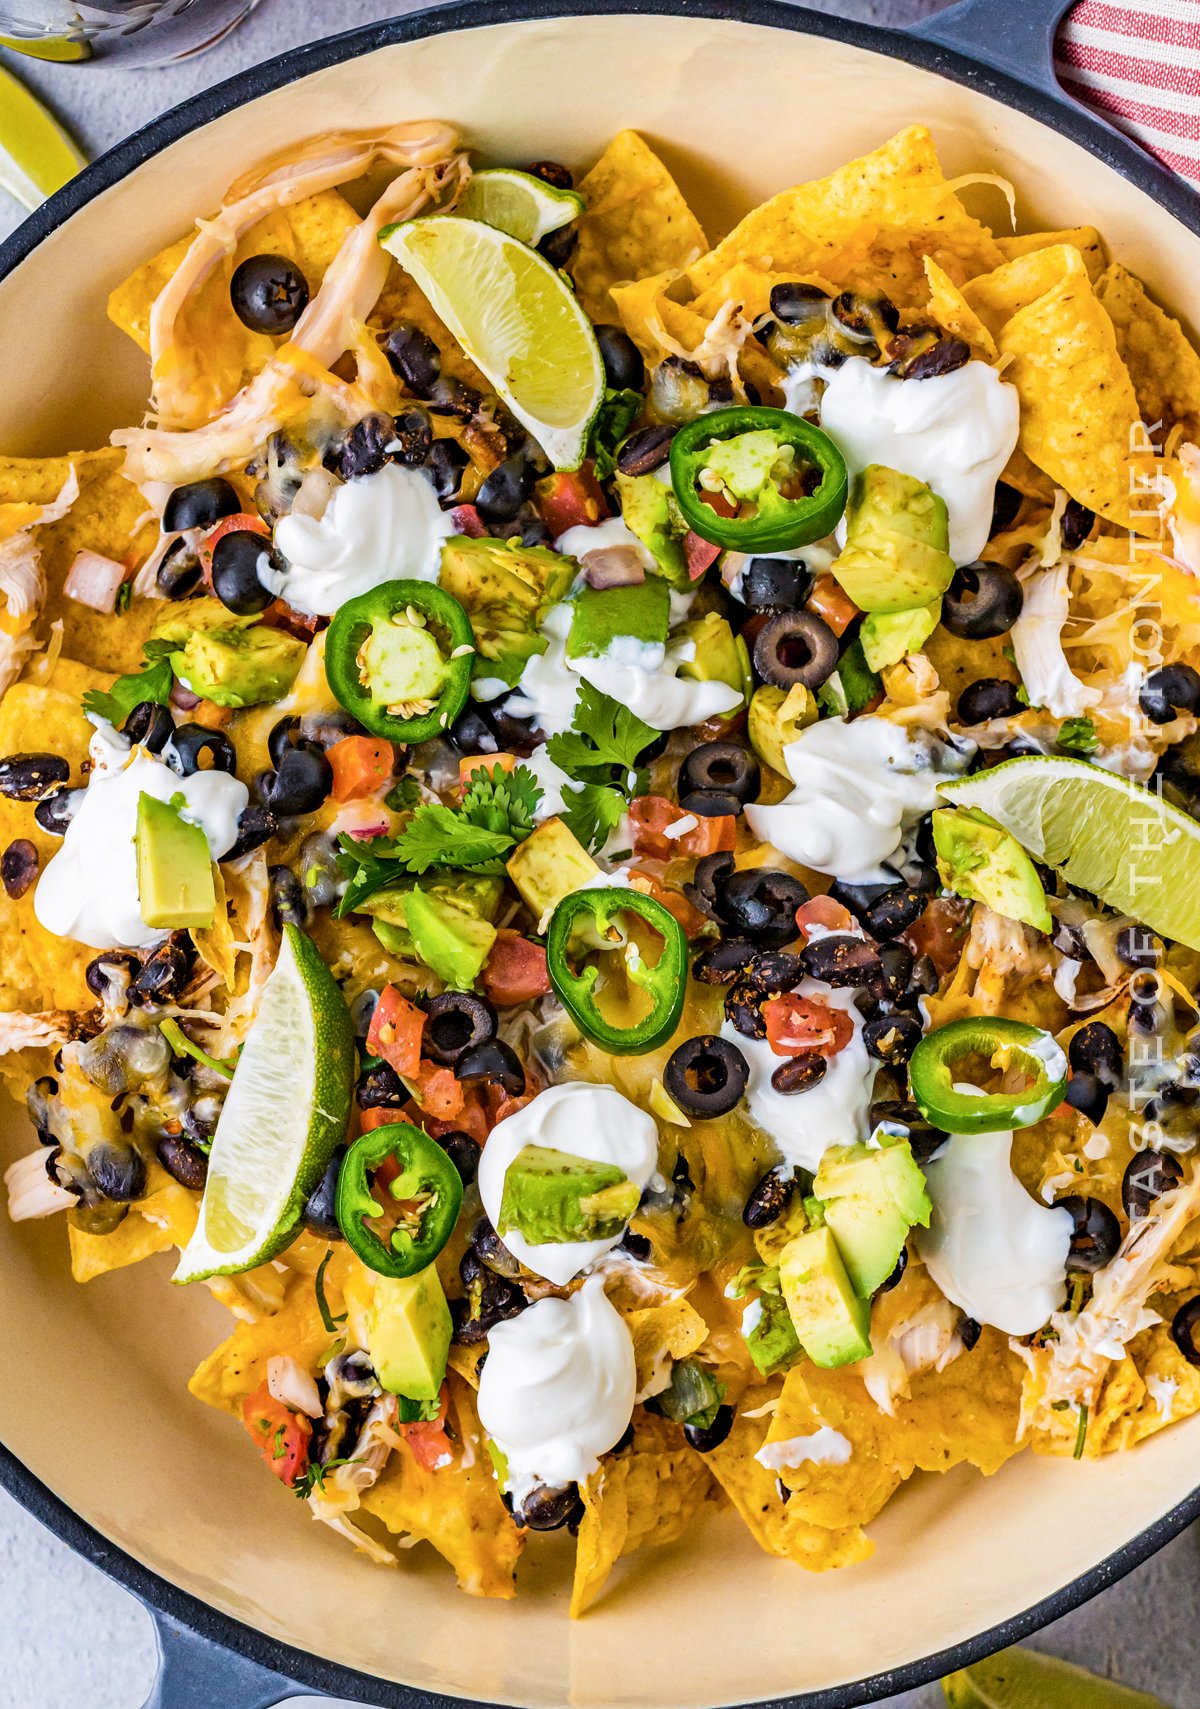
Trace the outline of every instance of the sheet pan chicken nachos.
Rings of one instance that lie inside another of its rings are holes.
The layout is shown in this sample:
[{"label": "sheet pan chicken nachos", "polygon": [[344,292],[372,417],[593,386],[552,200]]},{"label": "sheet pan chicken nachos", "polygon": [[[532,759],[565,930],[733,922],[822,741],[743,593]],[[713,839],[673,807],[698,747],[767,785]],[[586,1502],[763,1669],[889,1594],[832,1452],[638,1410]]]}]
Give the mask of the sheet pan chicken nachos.
[{"label": "sheet pan chicken nachos", "polygon": [[774,195],[713,246],[650,145],[626,130],[595,163],[473,166],[467,138],[432,120],[373,135],[332,135],[250,170],[217,209],[113,292],[109,315],[150,357],[149,413],[98,451],[0,462],[0,1069],[40,1142],[6,1172],[10,1217],[61,1219],[78,1281],[176,1249],[175,1284],[209,1287],[235,1321],[190,1386],[240,1424],[267,1477],[380,1565],[427,1541],[473,1595],[512,1597],[520,1554],[563,1526],[578,1538],[571,1613],[589,1609],[618,1561],[731,1503],[764,1550],[815,1572],[865,1559],[871,1520],[908,1477],[967,1463],[990,1475],[1021,1449],[1079,1459],[1124,1449],[1200,1407],[1200,355],[1093,228],[1010,236],[1012,190],[987,172],[948,182],[928,131],[913,126],[827,177]]}]

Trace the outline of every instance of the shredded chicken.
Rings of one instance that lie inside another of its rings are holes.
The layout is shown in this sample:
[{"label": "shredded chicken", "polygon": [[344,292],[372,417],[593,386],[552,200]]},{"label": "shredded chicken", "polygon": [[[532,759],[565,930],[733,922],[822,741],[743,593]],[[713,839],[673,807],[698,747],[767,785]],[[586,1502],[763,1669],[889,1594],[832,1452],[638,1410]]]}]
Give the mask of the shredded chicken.
[{"label": "shredded chicken", "polygon": [[708,324],[700,341],[693,349],[689,349],[668,333],[658,317],[651,315],[647,320],[647,330],[665,352],[695,363],[710,380],[724,374],[728,375],[736,398],[743,403],[746,399],[745,388],[737,368],[742,348],[752,331],[752,323],[743,316],[740,303],[730,301],[723,304]]},{"label": "shredded chicken", "polygon": [[67,1042],[74,1036],[72,1013],[67,1011],[52,1010],[36,1013],[16,1011],[0,1013],[0,1055],[31,1048],[57,1046]]},{"label": "shredded chicken", "polygon": [[396,1403],[393,1396],[387,1395],[372,1404],[352,1452],[347,1455],[345,1463],[328,1471],[309,1497],[309,1505],[315,1519],[329,1526],[379,1564],[395,1565],[394,1556],[361,1531],[348,1516],[361,1506],[361,1494],[376,1482],[396,1442],[394,1426]]},{"label": "shredded chicken", "polygon": [[909,1378],[928,1370],[942,1371],[966,1350],[958,1332],[962,1314],[945,1298],[938,1296],[885,1334],[872,1337],[872,1356],[857,1367],[868,1392],[878,1408],[889,1415],[894,1415],[896,1401],[910,1397]]},{"label": "shredded chicken", "polygon": [[212,1054],[228,1057],[243,1042],[259,1005],[263,989],[275,963],[278,945],[271,917],[269,873],[265,853],[258,849],[230,869],[238,928],[243,935],[232,944],[235,953],[249,955],[250,965],[246,988],[231,998],[223,1015],[214,1017],[217,1035],[212,1044]]},{"label": "shredded chicken", "polygon": [[1024,603],[1010,634],[1016,664],[1031,704],[1047,708],[1055,718],[1079,717],[1098,705],[1102,697],[1100,691],[1088,686],[1072,673],[1063,650],[1063,630],[1070,620],[1067,564],[1060,562],[1049,568],[1036,568],[1022,572]]},{"label": "shredded chicken", "polygon": [[44,1218],[70,1207],[74,1202],[73,1195],[51,1180],[46,1171],[47,1151],[40,1149],[14,1162],[5,1172],[4,1179],[8,1195],[8,1213],[13,1222]]},{"label": "shredded chicken", "polygon": [[67,514],[79,493],[78,478],[73,464],[54,502],[33,508],[37,513],[0,540],[0,591],[6,602],[0,621],[0,698],[16,680],[30,655],[38,646],[33,630],[47,594],[35,529],[59,521]]}]

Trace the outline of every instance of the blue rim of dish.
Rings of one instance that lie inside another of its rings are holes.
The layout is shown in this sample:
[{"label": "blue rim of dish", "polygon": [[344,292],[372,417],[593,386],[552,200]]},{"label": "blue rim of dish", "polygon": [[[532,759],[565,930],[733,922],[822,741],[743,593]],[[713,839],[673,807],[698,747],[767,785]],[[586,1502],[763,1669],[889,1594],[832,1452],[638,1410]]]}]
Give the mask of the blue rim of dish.
[{"label": "blue rim of dish", "polygon": [[[1078,144],[1142,190],[1190,230],[1200,233],[1200,196],[1128,138],[1059,93],[1027,83],[935,39],[804,10],[783,0],[462,0],[304,44],[222,81],[162,115],[96,160],[37,210],[0,247],[0,282],[75,213],[170,145],[235,108],[316,72],[391,45],[498,24],[564,20],[592,15],[660,15],[726,20],[832,39],[935,72],[1039,121]],[[396,1709],[453,1709],[469,1701],[413,1688],[337,1664],[269,1637],[192,1596],[153,1572],[86,1522],[0,1442],[0,1486],[71,1548],[156,1611],[204,1642],[304,1688]],[[1040,1602],[970,1639],[902,1666],[842,1685],[746,1705],[743,1709],[848,1709],[921,1686],[1030,1635],[1121,1580],[1200,1516],[1200,1485],[1164,1515],[1094,1567]]]}]

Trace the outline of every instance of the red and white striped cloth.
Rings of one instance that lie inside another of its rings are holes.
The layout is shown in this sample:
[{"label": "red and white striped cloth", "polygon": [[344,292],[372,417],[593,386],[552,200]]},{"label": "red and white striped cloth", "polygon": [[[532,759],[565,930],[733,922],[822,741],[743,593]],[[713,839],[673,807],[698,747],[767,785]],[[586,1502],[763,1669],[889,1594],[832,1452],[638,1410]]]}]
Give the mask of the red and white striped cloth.
[{"label": "red and white striped cloth", "polygon": [[1200,0],[1083,0],[1072,8],[1060,28],[1055,49],[1056,71],[1063,89],[1138,140],[1165,165],[1192,181],[1200,184]]}]

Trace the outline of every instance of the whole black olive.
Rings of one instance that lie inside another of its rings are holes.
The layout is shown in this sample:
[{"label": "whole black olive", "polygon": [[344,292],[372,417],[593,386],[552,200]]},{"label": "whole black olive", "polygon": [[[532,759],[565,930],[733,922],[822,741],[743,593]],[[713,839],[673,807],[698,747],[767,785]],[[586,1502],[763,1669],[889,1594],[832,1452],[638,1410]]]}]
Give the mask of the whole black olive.
[{"label": "whole black olive", "polygon": [[1172,1338],[1185,1359],[1194,1366],[1200,1366],[1200,1294],[1180,1307],[1172,1320],[1171,1329]]},{"label": "whole black olive", "polygon": [[203,762],[207,759],[209,769],[232,775],[236,773],[237,757],[233,743],[223,731],[196,724],[184,724],[173,731],[168,762],[183,776],[190,776],[204,769]]},{"label": "whole black olive", "polygon": [[70,775],[70,765],[66,759],[52,753],[19,753],[0,759],[0,795],[10,799],[37,803],[49,797],[57,786],[66,783]]},{"label": "whole black olive", "polygon": [[1161,668],[1148,675],[1139,692],[1139,706],[1144,715],[1157,725],[1165,724],[1181,714],[1195,714],[1200,711],[1200,672],[1186,664],[1176,663]]},{"label": "whole black olive", "polygon": [[839,655],[838,641],[832,630],[818,615],[806,610],[774,612],[755,636],[752,654],[754,668],[759,677],[770,685],[786,689],[798,684],[812,690],[821,687],[837,667]]},{"label": "whole black olive", "polygon": [[1110,1095],[1109,1090],[1097,1076],[1086,1073],[1073,1073],[1066,1088],[1065,1104],[1083,1115],[1094,1127],[1104,1119]]},{"label": "whole black olive", "polygon": [[1002,679],[984,678],[967,685],[960,694],[957,705],[957,721],[963,725],[974,725],[994,719],[1018,715],[1023,709],[1017,693],[1017,685]]},{"label": "whole black olive", "polygon": [[437,1136],[437,1142],[447,1154],[464,1184],[469,1186],[476,1178],[481,1150],[479,1143],[468,1134],[459,1129]]},{"label": "whole black olive", "polygon": [[1060,532],[1063,549],[1067,551],[1074,551],[1087,539],[1095,523],[1095,512],[1071,497],[1066,503],[1060,522]]},{"label": "whole black olive", "polygon": [[671,423],[660,423],[636,431],[623,441],[617,455],[617,468],[620,473],[631,476],[649,473],[663,466],[668,461],[671,444],[677,430]]},{"label": "whole black olive", "polygon": [[441,357],[437,345],[415,322],[402,320],[391,327],[381,341],[381,348],[392,370],[413,395],[424,399],[431,395],[441,373]]},{"label": "whole black olive", "polygon": [[869,1121],[872,1128],[881,1126],[892,1131],[903,1131],[907,1136],[913,1156],[919,1162],[927,1161],[945,1142],[948,1136],[944,1131],[932,1126],[915,1104],[903,1100],[885,1099],[873,1101],[869,1111]]},{"label": "whole black olive", "polygon": [[779,948],[797,937],[796,912],[809,898],[806,888],[789,874],[779,869],[757,868],[732,873],[719,891],[719,905],[724,917],[739,934],[747,936],[764,948]]},{"label": "whole black olive", "polygon": [[787,1211],[796,1190],[797,1183],[794,1173],[782,1173],[776,1168],[761,1177],[748,1198],[743,1209],[742,1218],[745,1225],[755,1229],[768,1226],[778,1220]]},{"label": "whole black olive", "polygon": [[130,987],[131,996],[137,1001],[164,1003],[174,1001],[183,994],[195,963],[195,949],[187,933],[177,930],[146,956]]},{"label": "whole black olive", "polygon": [[285,749],[279,768],[265,780],[265,805],[276,818],[293,817],[317,811],[329,795],[333,784],[332,766],[317,744],[306,742],[302,745]]},{"label": "whole black olive", "polygon": [[726,1440],[732,1428],[735,1415],[733,1407],[725,1404],[719,1406],[711,1424],[704,1427],[685,1422],[683,1429],[684,1438],[694,1450],[701,1453],[708,1453]]},{"label": "whole black olive", "polygon": [[122,733],[127,736],[131,743],[139,744],[152,753],[159,754],[175,734],[175,723],[167,707],[152,701],[145,701],[135,706],[121,726]]},{"label": "whole black olive", "polygon": [[1120,1224],[1115,1214],[1099,1199],[1068,1194],[1056,1201],[1056,1208],[1066,1209],[1072,1217],[1074,1225],[1066,1265],[1068,1273],[1094,1273],[1108,1263],[1117,1252],[1121,1239]]},{"label": "whole black olive", "polygon": [[1137,925],[1130,925],[1122,928],[1117,934],[1114,944],[1115,953],[1126,966],[1137,969],[1156,967],[1163,958],[1163,942],[1147,928]]},{"label": "whole black olive", "polygon": [[0,856],[0,881],[6,894],[12,899],[18,899],[28,891],[38,875],[39,857],[37,848],[28,838],[13,839]]},{"label": "whole black olive", "polygon": [[80,803],[79,792],[64,785],[53,789],[38,801],[34,809],[34,819],[41,829],[48,834],[60,837],[64,835]]},{"label": "whole black olive", "polygon": [[206,1155],[200,1148],[181,1136],[168,1134],[161,1137],[156,1144],[156,1154],[161,1165],[176,1181],[195,1191],[202,1191],[207,1178],[208,1162]]},{"label": "whole black olive", "polygon": [[212,583],[215,594],[224,606],[238,615],[255,615],[271,604],[275,596],[260,578],[260,565],[279,571],[281,565],[265,536],[248,530],[237,530],[221,536],[212,553]]},{"label": "whole black olive", "polygon": [[87,1154],[87,1169],[96,1187],[104,1197],[118,1203],[129,1203],[143,1196],[146,1187],[147,1173],[145,1161],[138,1150],[130,1145],[119,1146],[101,1142],[91,1146]]},{"label": "whole black olive", "polygon": [[896,1066],[908,1062],[922,1036],[921,1022],[912,1015],[895,1014],[890,1016],[881,1016],[867,1021],[863,1028],[863,1040],[869,1055],[890,1066]]},{"label": "whole black olive", "polygon": [[422,1039],[422,1050],[436,1063],[446,1066],[454,1065],[467,1049],[486,1043],[495,1037],[498,1023],[495,1009],[487,999],[468,993],[449,991],[432,997],[427,1004],[427,1018]]},{"label": "whole black olive", "polygon": [[680,806],[687,811],[696,811],[686,799],[695,791],[724,793],[734,796],[736,807],[757,797],[761,776],[759,762],[747,749],[734,742],[717,741],[703,744],[689,752],[679,772],[677,790]]},{"label": "whole black olive", "polygon": [[318,1184],[305,1203],[302,1214],[303,1225],[311,1232],[326,1240],[339,1240],[344,1238],[335,1211],[337,1186],[346,1150],[346,1146],[337,1146],[333,1152]]},{"label": "whole black olive", "polygon": [[731,938],[711,945],[695,957],[692,964],[692,976],[701,983],[712,985],[729,985],[747,969],[755,954],[755,947],[747,939]]},{"label": "whole black olive", "polygon": [[534,471],[522,456],[510,456],[498,465],[484,480],[475,499],[475,504],[480,516],[489,522],[501,522],[513,519],[531,494],[534,483]]},{"label": "whole black olive", "polygon": [[1023,605],[1023,592],[1020,582],[1013,572],[996,564],[974,562],[958,568],[943,599],[940,623],[951,633],[961,638],[980,639],[996,637],[1008,632],[1020,615]]},{"label": "whole black olive", "polygon": [[915,924],[924,912],[930,899],[926,892],[900,884],[889,887],[867,904],[859,917],[867,931],[879,940],[895,938]]},{"label": "whole black olive", "polygon": [[766,1025],[762,1011],[766,995],[761,988],[745,977],[740,977],[727,987],[724,999],[724,1013],[726,1018],[743,1037],[760,1040],[766,1038]]},{"label": "whole black olive", "polygon": [[483,1043],[470,1046],[457,1057],[454,1070],[457,1079],[464,1081],[481,1081],[498,1085],[511,1097],[519,1097],[525,1092],[526,1074],[520,1059],[512,1047],[495,1037]]},{"label": "whole black olive", "polygon": [[557,1530],[583,1517],[584,1509],[577,1485],[571,1484],[558,1488],[539,1484],[533,1486],[523,1497],[519,1506],[514,1505],[512,1516],[518,1526],[541,1532]]},{"label": "whole black olive", "polygon": [[595,331],[608,386],[614,390],[642,390],[645,379],[645,371],[643,359],[635,343],[621,327],[607,324],[597,324]]},{"label": "whole black olive", "polygon": [[791,952],[779,950],[769,950],[755,953],[747,971],[749,981],[769,995],[779,995],[793,990],[800,982],[804,975],[804,965],[800,956]]},{"label": "whole black olive", "polygon": [[813,579],[804,560],[766,557],[752,557],[741,572],[740,599],[751,611],[760,612],[794,611],[800,607],[808,596]]},{"label": "whole black olive", "polygon": [[882,971],[878,948],[862,938],[848,934],[830,934],[807,944],[801,952],[801,959],[807,976],[837,988],[865,986]]},{"label": "whole black olive", "polygon": [[180,539],[170,546],[160,562],[155,578],[157,590],[165,599],[172,600],[187,598],[198,589],[203,575],[203,568],[196,552],[185,539]]},{"label": "whole black olive", "polygon": [[1073,1071],[1095,1075],[1111,1092],[1120,1084],[1124,1068],[1123,1052],[1119,1039],[1114,1030],[1101,1021],[1093,1021],[1086,1024],[1073,1034],[1068,1045],[1068,1060]]},{"label": "whole black olive", "polygon": [[440,502],[449,504],[460,495],[463,474],[470,461],[466,452],[453,439],[443,438],[434,441],[427,460],[426,467],[432,479],[435,491]]},{"label": "whole black olive", "polygon": [[413,468],[419,467],[425,463],[432,449],[433,443],[432,425],[428,412],[417,404],[401,411],[395,418],[393,438],[389,445],[389,454],[395,462],[403,466]]},{"label": "whole black olive", "polygon": [[276,822],[273,814],[259,805],[249,804],[242,812],[238,820],[238,835],[232,847],[220,857],[222,862],[234,861],[262,846],[275,834]]},{"label": "whole black olive", "polygon": [[1183,1176],[1182,1165],[1172,1153],[1147,1149],[1136,1152],[1124,1172],[1121,1191],[1123,1207],[1130,1222],[1144,1219],[1161,1196],[1179,1185]]},{"label": "whole black olive", "polygon": [[771,290],[769,300],[770,311],[778,321],[788,325],[797,325],[815,321],[824,320],[830,303],[829,295],[818,286],[797,281],[788,281],[774,285]]},{"label": "whole black olive", "polygon": [[685,1114],[701,1119],[712,1119],[726,1114],[736,1107],[745,1092],[749,1071],[745,1056],[731,1042],[710,1034],[693,1037],[677,1047],[668,1060],[663,1073],[663,1083],[668,1094]]},{"label": "whole black olive", "polygon": [[270,335],[285,334],[294,328],[309,301],[309,288],[305,277],[293,263],[281,256],[265,254],[249,257],[235,269],[230,282],[230,300],[236,316],[249,330]]},{"label": "whole black olive", "polygon": [[790,1095],[803,1093],[813,1088],[824,1078],[828,1068],[827,1059],[820,1055],[812,1053],[786,1059],[771,1073],[771,1084],[774,1090],[782,1094]]},{"label": "whole black olive", "polygon": [[268,868],[273,914],[278,930],[288,923],[302,929],[307,925],[308,914],[307,902],[302,884],[294,872],[287,865],[279,864]]}]

